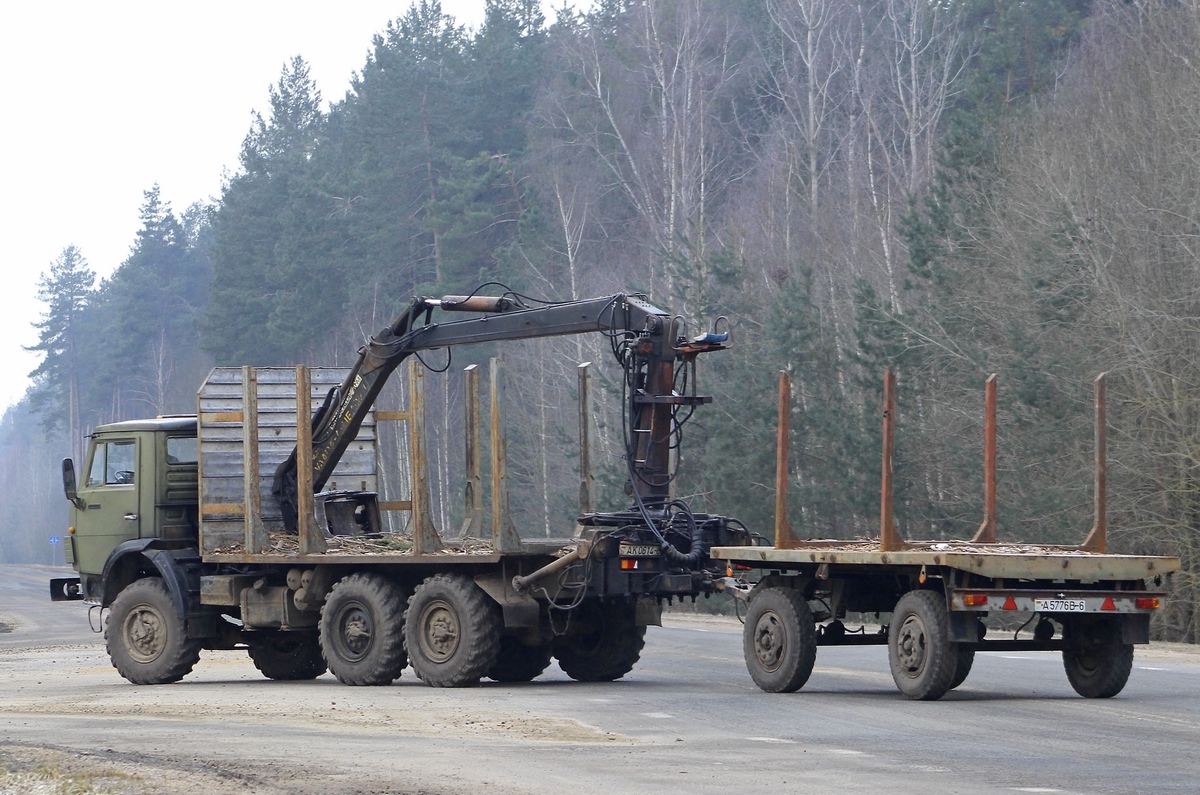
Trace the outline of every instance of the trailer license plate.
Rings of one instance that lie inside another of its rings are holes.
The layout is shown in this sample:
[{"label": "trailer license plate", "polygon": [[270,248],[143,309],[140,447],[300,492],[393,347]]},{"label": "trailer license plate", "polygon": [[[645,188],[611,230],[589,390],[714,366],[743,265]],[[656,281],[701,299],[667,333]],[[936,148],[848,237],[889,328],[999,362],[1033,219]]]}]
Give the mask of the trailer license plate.
[{"label": "trailer license plate", "polygon": [[1086,612],[1086,602],[1082,599],[1047,599],[1035,598],[1034,603],[1035,611],[1042,612]]},{"label": "trailer license plate", "polygon": [[661,553],[659,548],[654,545],[649,545],[626,543],[619,543],[619,556],[624,557],[659,557]]}]

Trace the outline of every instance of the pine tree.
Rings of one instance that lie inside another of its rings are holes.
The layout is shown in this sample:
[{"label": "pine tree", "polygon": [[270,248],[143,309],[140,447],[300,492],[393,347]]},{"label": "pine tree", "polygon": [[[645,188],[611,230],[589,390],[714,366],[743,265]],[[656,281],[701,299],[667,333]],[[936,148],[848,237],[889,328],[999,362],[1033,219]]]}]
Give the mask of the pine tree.
[{"label": "pine tree", "polygon": [[49,430],[65,423],[72,445],[78,445],[82,435],[80,419],[81,405],[79,377],[80,363],[79,353],[81,337],[80,322],[92,296],[95,276],[77,247],[71,245],[66,247],[39,281],[38,298],[47,306],[40,320],[33,325],[39,332],[38,343],[25,349],[43,354],[42,362],[30,375],[35,381],[31,397],[32,405],[40,411],[44,428]]},{"label": "pine tree", "polygon": [[328,327],[331,306],[340,309],[346,279],[326,252],[338,245],[339,236],[330,229],[339,200],[318,189],[312,161],[319,149],[325,118],[320,109],[321,95],[310,78],[308,64],[298,56],[284,66],[278,83],[270,88],[270,117],[258,114],[243,144],[241,158],[242,171],[228,182],[212,220],[211,236],[213,280],[212,297],[202,324],[204,349],[221,363],[267,365],[294,360],[297,351]]}]

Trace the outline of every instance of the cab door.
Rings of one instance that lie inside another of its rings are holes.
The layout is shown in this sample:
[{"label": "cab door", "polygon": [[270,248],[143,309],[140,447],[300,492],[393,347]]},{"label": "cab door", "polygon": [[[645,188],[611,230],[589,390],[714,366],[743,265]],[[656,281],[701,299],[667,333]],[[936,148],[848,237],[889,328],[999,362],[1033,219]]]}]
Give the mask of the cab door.
[{"label": "cab door", "polygon": [[105,438],[95,441],[86,470],[86,475],[78,491],[86,506],[75,515],[77,524],[74,539],[76,560],[81,573],[101,574],[109,554],[119,543],[139,537],[142,519],[139,509],[140,470],[139,463],[139,440],[134,436]]}]

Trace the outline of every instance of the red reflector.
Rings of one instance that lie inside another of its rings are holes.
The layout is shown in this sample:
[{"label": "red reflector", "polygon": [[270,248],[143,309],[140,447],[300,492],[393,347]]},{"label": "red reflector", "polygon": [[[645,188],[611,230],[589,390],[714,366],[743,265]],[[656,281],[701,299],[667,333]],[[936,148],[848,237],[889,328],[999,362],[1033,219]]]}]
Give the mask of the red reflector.
[{"label": "red reflector", "polygon": [[1135,601],[1136,609],[1160,609],[1160,599],[1157,597],[1138,597]]},{"label": "red reflector", "polygon": [[963,597],[964,606],[970,607],[981,606],[986,606],[988,603],[988,598],[986,594],[965,594]]},{"label": "red reflector", "polygon": [[620,568],[623,570],[632,570],[638,568],[638,560],[634,559],[620,559]]},{"label": "red reflector", "polygon": [[1105,598],[1105,599],[1101,606],[1101,611],[1116,611],[1117,608],[1111,596],[1110,596]]},{"label": "red reflector", "polygon": [[1006,600],[1002,607],[1003,610],[1017,610],[1018,608],[1014,598],[1010,595]]}]

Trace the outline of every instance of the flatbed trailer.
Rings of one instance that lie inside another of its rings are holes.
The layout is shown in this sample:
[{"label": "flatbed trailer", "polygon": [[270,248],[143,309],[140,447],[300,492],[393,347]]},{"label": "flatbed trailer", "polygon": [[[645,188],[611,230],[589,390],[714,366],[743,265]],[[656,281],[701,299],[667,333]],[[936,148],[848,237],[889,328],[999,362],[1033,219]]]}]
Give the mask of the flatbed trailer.
[{"label": "flatbed trailer", "polygon": [[[781,374],[775,545],[715,547],[710,554],[726,563],[730,591],[747,603],[743,644],[747,667],[756,684],[767,692],[792,692],[802,687],[811,674],[818,646],[888,645],[890,669],[898,688],[909,698],[934,701],[966,680],[978,651],[1060,650],[1071,686],[1083,697],[1112,697],[1122,690],[1131,672],[1134,645],[1150,642],[1150,617],[1163,606],[1166,579],[1181,566],[1177,557],[1106,554],[1104,377],[1096,381],[1096,477],[1095,522],[1086,540],[1079,547],[1002,543],[995,539],[995,377],[988,379],[985,406],[985,519],[973,539],[958,541],[913,541],[900,537],[892,517],[891,486],[895,380],[890,371],[885,377],[880,537],[863,540],[798,539],[787,521],[787,417],[791,391],[786,375]],[[881,628],[876,632],[849,632],[842,619],[849,614],[877,614]],[[1025,622],[1016,630],[987,628],[984,617],[1020,614]]]}]

